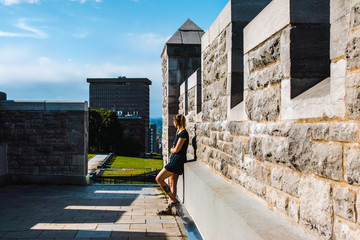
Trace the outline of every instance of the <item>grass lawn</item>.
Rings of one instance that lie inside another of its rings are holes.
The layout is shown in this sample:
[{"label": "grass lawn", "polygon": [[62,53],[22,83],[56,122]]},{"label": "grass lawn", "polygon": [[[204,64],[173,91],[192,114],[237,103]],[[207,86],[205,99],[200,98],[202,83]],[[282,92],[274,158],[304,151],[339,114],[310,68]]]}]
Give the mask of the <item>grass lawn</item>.
[{"label": "grass lawn", "polygon": [[144,173],[151,172],[151,169],[126,169],[122,170],[108,170],[104,171],[103,175],[101,176],[124,176],[139,175]]},{"label": "grass lawn", "polygon": [[110,168],[117,168],[134,169],[132,170],[138,169],[142,169],[142,174],[144,171],[144,169],[150,169],[157,170],[161,170],[163,166],[163,161],[158,159],[147,159],[130,157],[118,156],[117,157],[110,160],[107,166],[105,167]]}]

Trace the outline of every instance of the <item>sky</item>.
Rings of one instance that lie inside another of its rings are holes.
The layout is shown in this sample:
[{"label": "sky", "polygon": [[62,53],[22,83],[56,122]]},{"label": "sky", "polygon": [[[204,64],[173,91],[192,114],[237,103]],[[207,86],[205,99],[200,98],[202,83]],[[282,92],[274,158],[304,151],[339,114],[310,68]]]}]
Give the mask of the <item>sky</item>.
[{"label": "sky", "polygon": [[142,78],[149,78],[152,82],[150,89],[150,118],[157,118],[162,116],[162,77],[160,56],[166,42],[189,17],[193,21],[204,30],[208,29],[229,0],[0,0],[0,91],[6,93],[9,100],[44,100],[67,101],[89,101],[89,85],[85,78],[115,78],[119,76]]}]

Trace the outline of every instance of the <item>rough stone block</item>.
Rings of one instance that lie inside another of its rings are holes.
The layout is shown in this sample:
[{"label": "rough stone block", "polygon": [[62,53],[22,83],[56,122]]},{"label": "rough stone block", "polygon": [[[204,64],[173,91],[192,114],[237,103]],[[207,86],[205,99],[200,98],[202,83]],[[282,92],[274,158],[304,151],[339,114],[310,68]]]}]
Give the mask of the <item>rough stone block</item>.
[{"label": "rough stone block", "polygon": [[330,240],[332,236],[333,220],[333,207],[331,195],[331,184],[318,180],[313,177],[302,177],[300,183],[299,187],[300,205],[300,223],[302,224],[312,232],[322,238]]},{"label": "rough stone block", "polygon": [[281,93],[280,86],[274,86],[276,87],[267,88],[262,91],[255,91],[257,92],[249,91],[249,92],[245,100],[246,112],[250,120],[259,121],[265,120],[266,121],[273,121],[278,120],[280,113],[280,101]]},{"label": "rough stone block", "polygon": [[272,39],[266,42],[263,46],[256,50],[250,53],[249,55],[250,71],[252,71],[256,69],[261,68],[270,64],[276,61],[280,58],[280,36],[277,36]]},{"label": "rough stone block", "polygon": [[85,156],[83,155],[73,155],[72,158],[72,165],[77,166],[84,166],[85,164]]},{"label": "rough stone block", "polygon": [[351,29],[354,29],[359,27],[360,25],[360,3],[357,3],[353,6],[352,7],[350,15],[351,21],[350,26],[351,24]]},{"label": "rough stone block", "polygon": [[266,125],[267,129],[267,134],[272,135],[270,136],[275,136],[288,137],[290,129],[291,129],[292,125],[293,124],[287,123],[278,123],[274,124],[268,124]]},{"label": "rough stone block", "polygon": [[288,148],[288,142],[283,138],[276,138],[264,137],[262,140],[262,148],[261,150],[263,155],[262,159],[270,162],[280,164],[285,166],[289,166],[289,163],[287,157],[286,159]]},{"label": "rough stone block", "polygon": [[250,155],[253,157],[259,159],[257,160],[261,160],[263,159],[262,146],[262,141],[263,139],[258,137],[252,136],[250,138]]},{"label": "rough stone block", "polygon": [[298,203],[293,199],[289,198],[288,209],[288,216],[296,222],[298,223],[299,222],[300,208],[300,204]]},{"label": "rough stone block", "polygon": [[271,186],[278,189],[282,189],[282,169],[280,168],[272,168],[271,171]]},{"label": "rough stone block", "polygon": [[360,185],[360,160],[359,162],[360,156],[360,149],[358,148],[353,148],[345,147],[344,154],[344,168],[345,173],[344,177],[346,182],[350,184]]},{"label": "rough stone block", "polygon": [[347,188],[342,187],[338,185],[335,185],[334,188],[333,192],[334,204],[334,210],[335,214],[344,218],[350,221],[355,222],[355,193],[351,191]]},{"label": "rough stone block", "polygon": [[360,194],[358,191],[356,201],[357,217],[357,223],[360,224]]},{"label": "rough stone block", "polygon": [[282,69],[280,63],[260,71],[256,71],[250,74],[248,82],[248,86],[251,90],[255,90],[267,87],[270,83],[271,84],[279,83],[283,77]]},{"label": "rough stone block", "polygon": [[300,177],[299,174],[287,171],[284,171],[283,178],[283,191],[287,193],[297,197],[299,196],[298,191],[300,181]]},{"label": "rough stone block", "polygon": [[345,54],[347,62],[347,69],[352,70],[350,69],[355,69],[360,67],[360,39],[359,37],[355,37],[349,41],[346,46]]},{"label": "rough stone block", "polygon": [[329,124],[327,123],[314,123],[316,124],[312,124],[311,128],[312,132],[312,138],[316,140],[327,140],[329,136]]},{"label": "rough stone block", "polygon": [[242,145],[242,139],[237,137],[234,137],[232,143],[234,156],[233,154],[233,160],[235,161],[235,165],[239,167],[240,167],[243,160],[244,153]]},{"label": "rough stone block", "polygon": [[289,197],[276,190],[272,190],[271,192],[268,192],[267,201],[271,203],[276,210],[280,213],[284,215],[289,215],[287,214],[289,203]]},{"label": "rough stone block", "polygon": [[356,123],[332,123],[330,126],[330,140],[343,141],[347,141],[349,142],[356,141],[357,137],[358,129],[358,124]]},{"label": "rough stone block", "polygon": [[350,88],[353,87],[359,87],[360,85],[360,74],[354,73],[356,74],[348,74],[346,78],[346,87]]},{"label": "rough stone block", "polygon": [[266,187],[262,184],[258,182],[255,180],[251,180],[247,182],[245,186],[246,186],[247,190],[248,189],[255,194],[262,198],[265,198],[266,194]]},{"label": "rough stone block", "polygon": [[254,173],[254,177],[260,182],[265,184],[270,185],[271,179],[271,169],[265,165],[260,163],[261,164],[257,163],[255,164]]},{"label": "rough stone block", "polygon": [[296,170],[303,172],[309,172],[310,168],[311,168],[310,164],[311,154],[311,129],[310,125],[306,124],[295,124],[291,129],[289,133],[288,144],[289,144],[288,155],[291,167]]},{"label": "rough stone block", "polygon": [[321,176],[335,180],[342,180],[342,145],[333,145],[313,143],[312,146],[312,154],[311,165],[315,173]]},{"label": "rough stone block", "polygon": [[355,119],[359,119],[360,117],[360,88],[348,88],[347,91],[346,104],[347,102],[347,113],[350,118]]},{"label": "rough stone block", "polygon": [[337,219],[334,223],[334,228],[333,233],[334,231],[333,238],[335,240],[355,240],[360,239],[360,230],[357,230],[350,228],[351,227],[344,222],[343,222]]},{"label": "rough stone block", "polygon": [[249,136],[249,131],[250,125],[249,123],[245,123],[231,122],[229,125],[229,129],[231,134],[234,135],[238,135]]}]

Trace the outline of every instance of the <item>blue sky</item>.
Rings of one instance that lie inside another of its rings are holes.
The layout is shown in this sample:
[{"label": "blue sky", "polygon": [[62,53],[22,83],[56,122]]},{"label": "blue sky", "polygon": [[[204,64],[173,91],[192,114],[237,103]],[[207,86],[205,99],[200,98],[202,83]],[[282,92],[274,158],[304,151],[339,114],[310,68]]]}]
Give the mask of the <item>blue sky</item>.
[{"label": "blue sky", "polygon": [[165,43],[174,32],[189,18],[206,31],[226,4],[228,0],[0,0],[0,91],[7,93],[9,100],[30,100],[89,101],[87,77],[116,77],[120,76],[149,78],[153,83],[150,89],[150,117],[162,117],[162,77],[160,56]]}]

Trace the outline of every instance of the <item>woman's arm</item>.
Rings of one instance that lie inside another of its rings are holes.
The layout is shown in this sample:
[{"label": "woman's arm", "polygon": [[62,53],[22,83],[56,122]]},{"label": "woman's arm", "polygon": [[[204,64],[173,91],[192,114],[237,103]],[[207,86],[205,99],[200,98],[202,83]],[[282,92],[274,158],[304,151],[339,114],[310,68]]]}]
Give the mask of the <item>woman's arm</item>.
[{"label": "woman's arm", "polygon": [[173,148],[171,148],[170,152],[173,153],[178,153],[186,140],[188,139],[186,138],[179,138],[175,147]]}]

